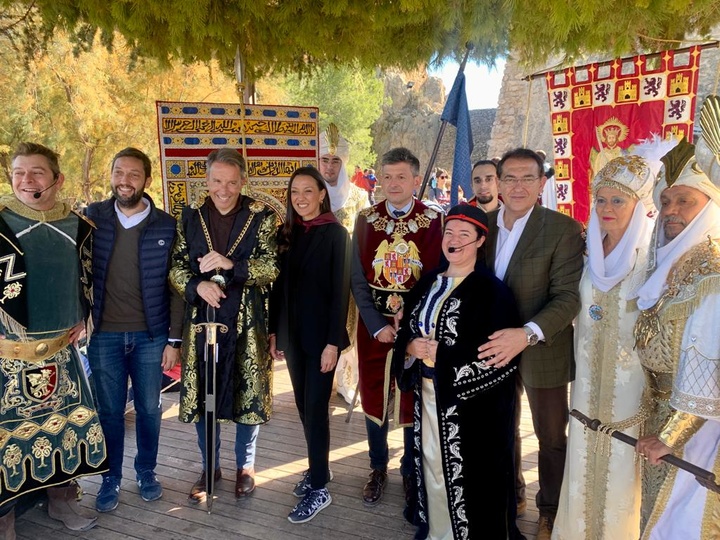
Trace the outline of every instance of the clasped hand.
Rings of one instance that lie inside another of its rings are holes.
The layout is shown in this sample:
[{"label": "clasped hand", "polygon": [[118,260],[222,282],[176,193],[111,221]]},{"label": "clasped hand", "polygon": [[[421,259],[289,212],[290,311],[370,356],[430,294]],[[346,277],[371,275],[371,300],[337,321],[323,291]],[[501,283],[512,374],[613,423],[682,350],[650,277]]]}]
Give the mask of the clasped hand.
[{"label": "clasped hand", "polygon": [[[234,265],[233,261],[223,256],[219,253],[213,250],[202,257],[198,258],[200,272],[203,273],[215,271],[219,269],[228,270],[232,269]],[[197,287],[197,294],[209,305],[215,308],[220,308],[220,300],[226,298],[226,296],[218,284],[208,280],[199,283]]]},{"label": "clasped hand", "polygon": [[205,273],[219,269],[230,270],[234,267],[233,261],[213,250],[202,257],[198,258],[200,272]]},{"label": "clasped hand", "polygon": [[427,338],[415,338],[409,342],[406,348],[406,353],[417,358],[430,360],[435,363],[438,344],[438,341]]}]

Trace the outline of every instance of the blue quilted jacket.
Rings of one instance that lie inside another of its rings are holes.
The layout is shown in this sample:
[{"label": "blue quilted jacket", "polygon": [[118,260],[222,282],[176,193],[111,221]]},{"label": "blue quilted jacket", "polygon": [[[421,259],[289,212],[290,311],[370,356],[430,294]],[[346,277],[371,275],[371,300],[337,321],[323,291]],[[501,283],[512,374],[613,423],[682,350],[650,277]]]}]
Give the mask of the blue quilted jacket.
[{"label": "blue quilted jacket", "polygon": [[[151,337],[167,334],[170,323],[170,293],[168,276],[171,260],[171,252],[176,232],[176,220],[165,212],[157,208],[146,193],[145,198],[149,200],[152,208],[147,223],[140,237],[139,258],[143,304],[147,326]],[[93,241],[93,306],[92,310],[95,332],[100,328],[105,292],[105,281],[115,239],[116,227],[115,199],[111,198],[105,201],[90,204],[85,213],[96,225]]]}]

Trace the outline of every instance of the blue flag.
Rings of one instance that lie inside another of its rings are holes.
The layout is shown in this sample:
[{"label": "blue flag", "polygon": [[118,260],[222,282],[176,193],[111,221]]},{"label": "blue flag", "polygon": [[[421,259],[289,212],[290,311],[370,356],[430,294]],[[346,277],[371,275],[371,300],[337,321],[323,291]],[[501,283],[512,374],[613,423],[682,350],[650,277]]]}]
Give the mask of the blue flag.
[{"label": "blue flag", "polygon": [[472,194],[471,179],[471,155],[473,148],[473,141],[472,132],[465,88],[465,76],[463,71],[457,75],[440,119],[456,126],[456,138],[453,165],[451,189],[451,206],[458,204],[458,186],[462,187],[466,198],[470,198]]}]

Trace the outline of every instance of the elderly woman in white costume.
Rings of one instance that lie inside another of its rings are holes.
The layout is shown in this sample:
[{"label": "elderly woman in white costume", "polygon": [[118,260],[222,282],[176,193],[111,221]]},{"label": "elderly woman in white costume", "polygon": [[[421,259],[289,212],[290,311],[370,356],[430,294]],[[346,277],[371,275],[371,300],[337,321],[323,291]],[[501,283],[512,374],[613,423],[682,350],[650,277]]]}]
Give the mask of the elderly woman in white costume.
[{"label": "elderly woman in white costume", "polygon": [[[637,291],[644,281],[648,248],[657,212],[652,197],[653,184],[660,164],[635,155],[617,157],[603,167],[592,183],[594,205],[587,232],[588,257],[580,286],[582,308],[576,322],[575,342],[576,376],[571,392],[571,407],[600,420],[606,426],[636,436],[643,416],[640,411],[644,382],[642,367],[634,350],[633,327],[638,315],[636,301]],[[639,536],[641,485],[640,469],[632,448],[583,427],[579,422],[571,421],[563,484],[552,538],[556,540],[636,540]]]}]

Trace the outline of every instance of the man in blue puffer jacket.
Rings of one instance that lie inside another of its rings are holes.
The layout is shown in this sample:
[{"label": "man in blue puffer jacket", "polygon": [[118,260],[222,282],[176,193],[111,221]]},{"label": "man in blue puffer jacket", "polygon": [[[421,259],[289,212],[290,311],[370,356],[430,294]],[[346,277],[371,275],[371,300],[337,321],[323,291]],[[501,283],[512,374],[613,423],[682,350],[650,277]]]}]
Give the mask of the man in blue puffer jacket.
[{"label": "man in blue puffer jacket", "polygon": [[94,302],[92,311],[94,328],[88,347],[88,356],[94,379],[100,420],[106,437],[109,465],[96,499],[96,509],[100,512],[113,511],[118,504],[124,449],[124,418],[128,376],[132,383],[136,416],[137,453],[134,463],[140,495],[144,501],[158,500],[162,495],[162,488],[155,475],[161,419],[160,395],[163,370],[171,369],[179,359],[182,330],[183,300],[170,288],[168,280],[171,250],[175,236],[176,222],[172,216],[157,208],[144,192],[151,182],[151,162],[144,153],[134,148],[126,148],[114,156],[111,169],[111,199],[87,206],[87,217],[95,223],[93,261]]}]

